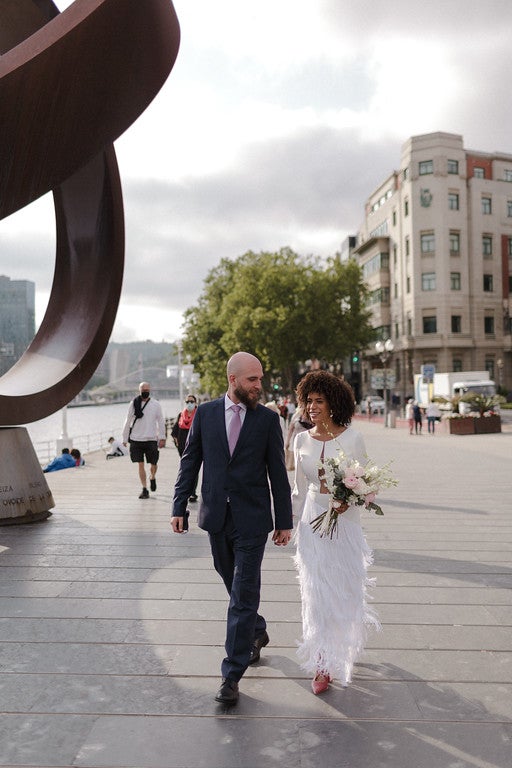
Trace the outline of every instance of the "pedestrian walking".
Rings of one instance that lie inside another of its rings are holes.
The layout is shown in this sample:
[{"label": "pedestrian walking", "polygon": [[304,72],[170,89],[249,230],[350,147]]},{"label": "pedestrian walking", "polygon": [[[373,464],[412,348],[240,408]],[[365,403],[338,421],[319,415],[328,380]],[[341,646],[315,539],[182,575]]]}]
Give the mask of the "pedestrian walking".
[{"label": "pedestrian walking", "polygon": [[338,504],[337,524],[340,528],[334,535],[322,537],[311,525],[329,506],[329,491],[325,479],[324,461],[338,456],[342,450],[345,460],[357,460],[362,468],[368,463],[362,435],[351,426],[355,405],[353,392],[349,384],[328,372],[322,370],[308,373],[299,383],[297,390],[299,406],[304,409],[313,425],[312,429],[298,434],[295,441],[295,479],[293,491],[293,509],[298,521],[296,537],[297,549],[295,560],[298,570],[301,594],[303,634],[298,651],[304,670],[313,675],[312,690],[316,695],[325,691],[335,676],[343,686],[350,683],[354,663],[363,651],[369,625],[380,626],[376,614],[367,602],[367,569],[372,561],[372,554],[362,530],[360,507],[343,503]]},{"label": "pedestrian walking", "polygon": [[150,465],[149,479],[151,492],[155,492],[157,488],[156,475],[159,456],[159,450],[165,446],[165,424],[160,403],[155,399],[151,397],[151,388],[149,382],[141,382],[139,386],[139,394],[130,404],[123,429],[123,445],[129,445],[131,462],[138,464],[138,472],[142,487],[142,491],[139,496],[140,500],[149,498],[149,492],[147,486],[147,476],[145,462]]},{"label": "pedestrian walking", "polygon": [[414,400],[411,398],[409,398],[405,407],[405,417],[408,422],[409,428],[409,434],[412,436],[414,428]]},{"label": "pedestrian walking", "polygon": [[441,418],[441,412],[437,403],[433,400],[431,400],[426,409],[425,414],[427,419],[427,423],[428,433],[434,435],[435,433],[435,424],[437,420]]},{"label": "pedestrian walking", "polygon": [[415,434],[422,434],[422,412],[420,407],[418,403],[414,401],[413,408],[413,414]]},{"label": "pedestrian walking", "polygon": [[[171,436],[181,458],[183,454],[193,420],[197,411],[197,399],[193,394],[189,394],[186,398],[184,408],[178,416],[171,430]],[[196,483],[189,498],[189,502],[196,502],[198,497],[196,492],[197,484],[197,477]]]},{"label": "pedestrian walking", "polygon": [[188,499],[201,466],[203,470],[198,525],[209,533],[214,566],[224,582],[230,598],[228,609],[225,648],[226,654],[221,666],[222,681],[215,700],[229,706],[236,704],[239,697],[239,682],[249,665],[259,661],[261,649],[270,643],[265,618],[258,613],[260,598],[261,565],[269,532],[274,529],[272,539],[277,546],[285,546],[291,538],[292,520],[290,487],[284,461],[283,437],[278,415],[259,403],[262,391],[263,370],[259,360],[250,353],[238,352],[229,359],[227,366],[228,390],[223,397],[199,406],[191,428],[175,487],[171,523],[174,533],[182,533]]}]

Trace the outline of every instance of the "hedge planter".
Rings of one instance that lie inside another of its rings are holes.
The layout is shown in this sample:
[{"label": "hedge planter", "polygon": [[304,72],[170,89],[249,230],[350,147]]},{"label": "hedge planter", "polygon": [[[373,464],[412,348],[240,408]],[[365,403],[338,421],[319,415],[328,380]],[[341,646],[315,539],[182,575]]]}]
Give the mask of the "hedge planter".
[{"label": "hedge planter", "polygon": [[477,419],[470,417],[464,417],[460,418],[449,418],[449,428],[450,434],[464,435],[475,434],[475,428],[474,423]]},{"label": "hedge planter", "polygon": [[496,414],[491,416],[452,418],[449,419],[449,430],[450,434],[465,435],[474,434],[497,433],[501,432],[501,418]]},{"label": "hedge planter", "polygon": [[490,416],[485,416],[475,419],[475,434],[494,433],[501,433],[501,417],[498,415],[492,415]]}]

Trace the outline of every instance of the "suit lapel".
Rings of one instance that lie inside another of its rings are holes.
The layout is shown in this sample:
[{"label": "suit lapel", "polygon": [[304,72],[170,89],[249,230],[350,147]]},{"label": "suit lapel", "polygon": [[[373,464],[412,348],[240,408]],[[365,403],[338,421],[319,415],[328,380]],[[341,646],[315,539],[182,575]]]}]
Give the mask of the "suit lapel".
[{"label": "suit lapel", "polygon": [[225,402],[224,395],[215,402],[216,411],[215,414],[215,424],[216,438],[218,441],[218,445],[221,446],[228,456],[230,455],[227,437],[225,411]]}]

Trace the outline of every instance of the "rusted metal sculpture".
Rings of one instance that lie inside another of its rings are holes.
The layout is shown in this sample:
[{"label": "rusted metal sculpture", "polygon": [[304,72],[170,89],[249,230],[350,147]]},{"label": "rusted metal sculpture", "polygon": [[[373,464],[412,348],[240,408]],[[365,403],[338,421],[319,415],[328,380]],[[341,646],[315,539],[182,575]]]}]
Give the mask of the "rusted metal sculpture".
[{"label": "rusted metal sculpture", "polygon": [[83,388],[95,370],[107,346],[116,315],[121,289],[124,258],[124,228],[121,186],[112,142],[130,126],[153,99],[173,67],[179,45],[179,24],[170,0],[77,0],[61,14],[51,0],[0,0],[0,220],[52,190],[54,198],[57,234],[55,271],[49,303],[41,327],[22,358],[0,380],[0,426],[22,424],[41,419],[63,407]]}]

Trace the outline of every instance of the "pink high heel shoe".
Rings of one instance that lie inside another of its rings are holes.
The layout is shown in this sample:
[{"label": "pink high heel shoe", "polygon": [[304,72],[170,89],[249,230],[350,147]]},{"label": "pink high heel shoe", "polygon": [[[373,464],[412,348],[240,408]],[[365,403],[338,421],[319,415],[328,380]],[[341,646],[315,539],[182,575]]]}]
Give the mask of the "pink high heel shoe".
[{"label": "pink high heel shoe", "polygon": [[313,693],[317,695],[324,692],[329,688],[330,678],[328,674],[321,672],[316,674],[311,684]]}]

